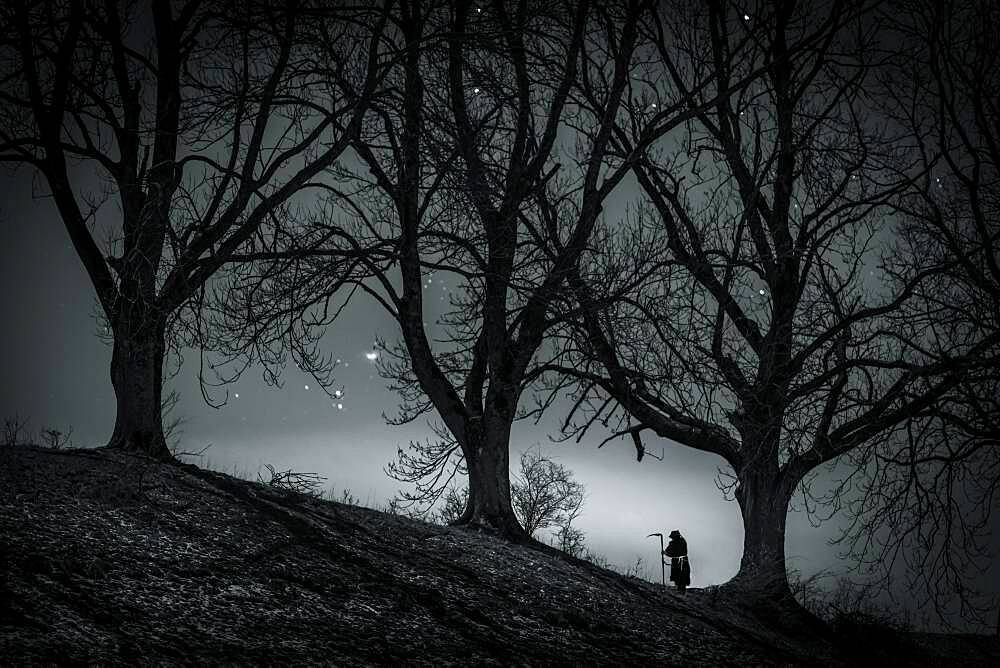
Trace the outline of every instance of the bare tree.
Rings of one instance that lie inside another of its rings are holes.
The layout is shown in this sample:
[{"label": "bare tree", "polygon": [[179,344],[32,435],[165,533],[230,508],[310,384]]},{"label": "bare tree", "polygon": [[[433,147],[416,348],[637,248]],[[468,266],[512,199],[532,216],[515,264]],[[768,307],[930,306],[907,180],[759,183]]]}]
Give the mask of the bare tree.
[{"label": "bare tree", "polygon": [[849,482],[863,491],[846,509],[854,519],[841,540],[866,573],[891,593],[894,580],[904,578],[907,594],[947,623],[993,627],[998,601],[983,591],[982,582],[995,581],[995,521],[1000,483],[1000,168],[1000,109],[997,105],[1000,14],[995,6],[977,1],[940,3],[918,0],[896,3],[880,19],[893,30],[894,56],[880,83],[886,113],[902,132],[901,143],[916,162],[909,188],[892,201],[901,222],[894,273],[897,281],[919,270],[934,270],[934,277],[918,286],[918,300],[910,301],[901,333],[920,343],[924,356],[960,370],[960,382],[892,434],[852,453],[851,464],[863,473]]},{"label": "bare tree", "polygon": [[588,551],[586,544],[586,536],[583,530],[574,526],[569,522],[558,527],[554,537],[554,545],[560,550],[574,557],[581,558],[585,558]]},{"label": "bare tree", "polygon": [[[707,68],[722,95],[691,124],[685,141],[646,150],[634,170],[645,200],[630,224],[659,237],[666,253],[661,269],[625,299],[605,300],[626,260],[589,255],[572,280],[583,317],[566,338],[566,352],[558,371],[577,380],[576,402],[566,429],[579,437],[595,424],[613,425],[613,436],[631,436],[641,460],[643,429],[722,458],[727,465],[719,484],[738,501],[744,521],[744,552],[734,584],[789,601],[785,558],[785,524],[790,500],[798,488],[809,495],[809,472],[888,433],[944,396],[958,382],[958,372],[923,354],[918,340],[906,336],[907,306],[933,272],[917,268],[900,273],[888,257],[894,229],[885,217],[889,200],[911,182],[912,174],[903,177],[891,130],[875,115],[869,92],[881,58],[871,17],[874,4],[853,2],[803,3],[781,2],[752,16],[720,2],[691,10],[710,25],[710,40],[690,39],[689,16],[660,13],[655,24],[657,41],[686,46],[694,73]],[[762,65],[766,74],[733,91],[731,81]],[[630,127],[620,127],[616,135],[626,150],[635,145]],[[688,70],[670,71],[675,86],[686,91]]]},{"label": "bare tree", "polygon": [[[16,0],[0,8],[0,52],[3,86],[0,96],[0,162],[31,167],[42,180],[94,288],[112,345],[111,379],[117,398],[116,424],[109,446],[169,458],[160,411],[164,355],[170,346],[181,344],[169,335],[199,330],[198,299],[219,269],[257,236],[266,237],[266,224],[292,204],[294,196],[337,161],[359,131],[365,105],[374,96],[382,69],[378,45],[379,9],[319,10],[307,3],[248,2],[233,8],[199,0],[183,2],[28,2]],[[117,211],[105,202],[114,198]]]},{"label": "bare tree", "polygon": [[513,507],[518,518],[527,533],[532,536],[542,529],[570,527],[581,511],[585,495],[583,485],[576,481],[568,468],[544,456],[537,447],[522,452],[520,459],[520,470],[512,482],[511,490]]},{"label": "bare tree", "polygon": [[[621,114],[641,120],[650,139],[681,123],[685,103],[665,98],[661,113],[635,112],[632,82],[639,18],[648,7],[638,0],[619,6],[581,2],[474,3],[456,2],[401,2],[391,18],[400,64],[390,76],[394,95],[376,102],[353,148],[364,169],[339,171],[340,189],[330,193],[327,220],[311,220],[317,236],[328,235],[325,247],[301,230],[290,236],[290,247],[257,256],[264,263],[294,258],[304,272],[320,272],[326,257],[359,258],[361,277],[352,281],[391,313],[400,327],[401,342],[377,348],[382,372],[404,399],[397,423],[409,422],[433,410],[439,415],[438,439],[404,454],[389,472],[407,481],[431,480],[417,491],[421,501],[435,501],[458,470],[468,471],[470,498],[461,522],[490,528],[513,539],[528,539],[512,508],[509,475],[509,441],[513,420],[538,413],[518,407],[523,393],[540,377],[546,332],[559,320],[555,309],[569,269],[591,241],[603,202],[628,173],[627,160],[606,161],[615,119]],[[579,77],[588,77],[593,104],[581,105],[573,94]],[[434,313],[446,299],[445,314]],[[430,299],[439,286],[448,290]]]},{"label": "bare tree", "polygon": [[[598,64],[581,60],[591,35],[593,16],[590,3],[558,3],[547,8],[522,3],[512,14],[499,2],[472,17],[472,2],[458,2],[446,47],[449,139],[455,141],[459,170],[456,203],[468,208],[468,214],[457,218],[466,231],[457,240],[472,247],[455,274],[467,276],[459,309],[453,316],[459,334],[453,338],[459,353],[435,359],[423,328],[422,283],[417,227],[401,216],[403,241],[400,260],[403,284],[397,312],[405,346],[399,358],[407,360],[403,378],[411,376],[444,422],[461,451],[470,479],[470,499],[462,521],[494,527],[513,539],[526,537],[512,509],[508,474],[510,432],[522,392],[531,381],[530,366],[544,339],[550,303],[569,267],[584,248],[599,213],[600,203],[625,175],[624,168],[601,178],[612,119],[616,118],[630,74],[640,3],[629,3],[621,20],[618,40]],[[598,67],[610,79],[604,92],[604,116],[588,117],[591,128],[580,136],[589,153],[578,166],[583,179],[574,220],[543,222],[530,214],[533,193],[545,188],[560,167],[554,162],[559,126],[567,120],[570,89],[581,67]],[[453,373],[456,385],[442,368]]]},{"label": "bare tree", "polygon": [[462,516],[468,504],[468,487],[466,486],[459,488],[453,485],[448,487],[440,496],[442,504],[434,516],[440,523],[448,525],[456,523]]},{"label": "bare tree", "polygon": [[[566,467],[545,456],[535,447],[521,453],[519,470],[514,476],[511,486],[512,505],[519,521],[529,535],[535,537],[539,530],[556,528],[556,539],[563,550],[571,553],[582,545],[583,534],[572,527],[572,523],[579,517],[585,497],[583,485],[574,479],[572,472]],[[467,507],[469,490],[467,486],[459,490],[452,484],[443,495],[443,504],[437,515],[444,523],[454,523],[459,520]]]}]

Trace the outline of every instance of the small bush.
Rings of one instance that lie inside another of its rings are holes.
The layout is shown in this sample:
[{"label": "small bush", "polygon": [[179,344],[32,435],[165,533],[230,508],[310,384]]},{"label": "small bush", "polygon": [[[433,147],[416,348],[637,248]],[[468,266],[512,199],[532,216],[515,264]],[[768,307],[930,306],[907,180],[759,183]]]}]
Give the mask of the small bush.
[{"label": "small bush", "polygon": [[356,506],[360,505],[360,499],[354,496],[350,488],[343,488],[339,496],[336,495],[333,486],[327,493],[323,495],[326,499],[346,505],[351,505]]},{"label": "small bush", "polygon": [[0,445],[6,446],[23,445],[29,443],[29,432],[27,428],[28,420],[15,413],[15,414],[4,419],[2,434],[0,434]]},{"label": "small bush", "polygon": [[59,430],[51,428],[44,428],[41,433],[42,442],[45,447],[56,449],[60,449],[72,447],[71,437],[72,435],[72,427],[65,433]]},{"label": "small bush", "polygon": [[584,532],[580,529],[568,524],[559,527],[552,541],[553,546],[574,557],[582,558],[587,549],[585,542],[586,537]]},{"label": "small bush", "polygon": [[297,472],[290,469],[278,472],[275,467],[269,464],[264,464],[269,474],[267,480],[258,472],[258,481],[278,489],[316,497],[322,497],[321,487],[326,478],[315,473],[307,472]]},{"label": "small bush", "polygon": [[581,558],[601,568],[612,570],[613,566],[606,556],[604,555],[593,552],[587,547],[581,556]]}]

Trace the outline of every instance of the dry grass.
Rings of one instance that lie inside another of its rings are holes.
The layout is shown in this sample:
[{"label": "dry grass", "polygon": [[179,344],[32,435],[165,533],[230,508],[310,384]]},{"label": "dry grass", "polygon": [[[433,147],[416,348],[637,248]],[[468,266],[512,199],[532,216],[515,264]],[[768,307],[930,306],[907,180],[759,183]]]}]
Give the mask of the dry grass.
[{"label": "dry grass", "polygon": [[443,527],[280,490],[189,466],[172,466],[101,450],[49,450],[14,446],[0,454],[0,655],[16,664],[83,662],[107,664],[192,663],[487,665],[535,664],[836,665],[838,652],[825,642],[762,624],[755,608],[724,593],[693,590],[683,597],[649,583],[474,532]]}]

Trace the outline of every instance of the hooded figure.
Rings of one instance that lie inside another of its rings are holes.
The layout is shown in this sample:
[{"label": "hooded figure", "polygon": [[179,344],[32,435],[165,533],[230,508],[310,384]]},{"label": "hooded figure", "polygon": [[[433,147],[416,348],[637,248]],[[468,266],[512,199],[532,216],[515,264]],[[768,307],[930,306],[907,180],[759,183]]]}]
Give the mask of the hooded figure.
[{"label": "hooded figure", "polygon": [[691,574],[686,541],[681,535],[678,530],[673,530],[669,535],[670,540],[663,554],[671,559],[670,580],[675,583],[678,590],[683,592],[690,583],[690,574]]}]

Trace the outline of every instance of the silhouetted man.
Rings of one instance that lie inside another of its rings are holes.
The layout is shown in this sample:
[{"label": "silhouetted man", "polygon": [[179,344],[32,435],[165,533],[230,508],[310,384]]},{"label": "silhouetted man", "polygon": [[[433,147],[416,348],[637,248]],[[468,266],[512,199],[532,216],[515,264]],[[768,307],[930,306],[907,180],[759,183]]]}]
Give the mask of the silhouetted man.
[{"label": "silhouetted man", "polygon": [[670,580],[675,583],[678,591],[683,592],[690,583],[690,568],[686,540],[683,538],[678,530],[673,530],[669,535],[670,540],[666,548],[663,552],[664,555],[671,558],[671,563]]}]

